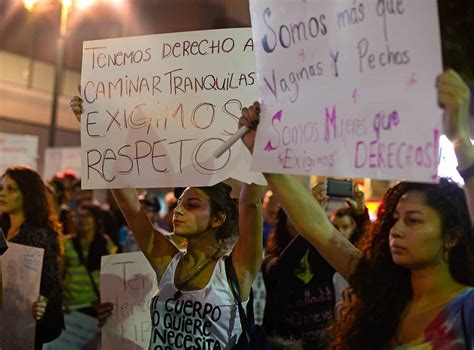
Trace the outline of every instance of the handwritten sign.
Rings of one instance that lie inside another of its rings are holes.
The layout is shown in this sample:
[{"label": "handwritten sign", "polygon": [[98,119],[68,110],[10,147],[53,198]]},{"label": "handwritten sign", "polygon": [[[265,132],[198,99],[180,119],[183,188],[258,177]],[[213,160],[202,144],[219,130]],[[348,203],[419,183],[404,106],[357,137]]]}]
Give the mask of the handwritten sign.
[{"label": "handwritten sign", "polygon": [[53,178],[56,173],[66,169],[71,169],[77,174],[81,174],[81,151],[80,147],[54,147],[52,148],[47,148],[45,152],[45,159],[43,175],[44,179],[49,179]]},{"label": "handwritten sign", "polygon": [[61,350],[65,349],[74,350],[96,350],[99,342],[100,329],[97,325],[98,322],[96,318],[92,317],[80,312],[74,311],[69,314],[65,314],[65,329],[57,339],[52,342],[43,345],[43,350]]},{"label": "handwritten sign", "polygon": [[404,179],[427,182],[437,181],[438,154],[441,119],[436,97],[435,78],[442,70],[437,5],[435,0],[416,1],[398,0],[350,0],[328,1],[302,0],[295,1],[279,0],[251,0],[250,4],[258,74],[258,87],[263,104],[263,111],[252,162],[252,170],[275,172],[351,177],[369,177],[377,179]]},{"label": "handwritten sign", "polygon": [[38,299],[41,277],[43,257],[44,250],[40,248],[36,248],[12,243],[8,243],[8,249],[0,258],[2,262],[3,305],[0,311],[0,348],[5,349],[29,350],[34,348],[34,341],[36,322],[32,315],[32,303]]},{"label": "handwritten sign", "polygon": [[23,165],[28,166],[34,169],[37,169],[38,148],[39,137],[32,135],[24,135],[4,133],[0,133],[0,173],[2,174],[9,166]]},{"label": "handwritten sign", "polygon": [[112,315],[102,329],[102,346],[103,350],[116,349],[148,349],[151,333],[150,305],[153,297],[157,292],[158,288],[154,270],[141,252],[135,252],[104,256],[101,260],[101,297],[103,302],[111,302],[115,306]]},{"label": "handwritten sign", "polygon": [[244,28],[155,35],[84,42],[81,84],[84,103],[84,113],[81,122],[82,166],[82,184],[83,188],[153,187],[196,186],[214,184],[230,177],[246,182],[264,183],[263,175],[247,171],[251,156],[240,141],[217,160],[211,155],[228,137],[237,131],[241,108],[253,102],[257,97],[255,63],[250,28]]}]

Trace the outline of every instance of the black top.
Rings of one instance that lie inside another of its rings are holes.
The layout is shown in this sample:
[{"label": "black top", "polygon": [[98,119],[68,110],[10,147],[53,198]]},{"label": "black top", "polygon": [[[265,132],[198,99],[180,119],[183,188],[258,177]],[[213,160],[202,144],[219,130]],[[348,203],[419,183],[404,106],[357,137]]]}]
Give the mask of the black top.
[{"label": "black top", "polygon": [[[333,318],[335,301],[334,290],[332,279],[334,270],[315,249],[299,235],[287,247],[280,256],[269,256],[265,258],[262,267],[265,284],[267,291],[267,297],[263,324],[266,330],[270,334],[278,335],[285,338],[291,337],[295,339],[304,341],[304,349],[327,349],[327,336],[325,330]],[[313,276],[307,283],[297,277],[295,272],[304,256],[308,251],[308,260]]]}]

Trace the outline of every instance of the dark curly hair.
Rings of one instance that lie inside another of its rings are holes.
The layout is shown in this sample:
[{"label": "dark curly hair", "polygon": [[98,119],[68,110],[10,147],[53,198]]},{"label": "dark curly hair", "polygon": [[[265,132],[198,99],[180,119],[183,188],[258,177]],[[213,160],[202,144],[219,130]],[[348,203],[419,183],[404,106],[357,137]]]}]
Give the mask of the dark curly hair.
[{"label": "dark curly hair", "polygon": [[239,228],[238,221],[239,216],[238,211],[238,200],[231,197],[232,187],[222,182],[212,186],[202,187],[197,187],[201,190],[206,193],[210,201],[211,215],[218,216],[220,212],[225,212],[226,218],[223,224],[219,228],[217,235],[217,240],[222,243],[227,244],[227,242],[234,240],[238,237]]},{"label": "dark curly hair", "polygon": [[[45,227],[55,234],[59,254],[58,261],[60,262],[64,251],[62,235],[62,227],[59,222],[57,213],[55,207],[54,200],[46,188],[45,184],[38,173],[34,170],[28,167],[22,166],[15,166],[7,169],[1,178],[7,176],[15,181],[24,199],[23,204],[25,223],[32,226],[41,228]],[[2,228],[6,233],[10,226],[9,215],[2,214],[1,218]]]},{"label": "dark curly hair", "polygon": [[443,240],[453,240],[457,243],[448,253],[449,272],[458,283],[474,286],[474,242],[471,229],[471,224],[464,192],[459,186],[450,180],[442,178],[439,184],[428,184],[401,182],[387,191],[380,209],[378,218],[368,234],[364,235],[358,245],[364,254],[350,280],[354,296],[345,306],[341,316],[332,327],[333,335],[332,349],[358,349],[377,350],[387,348],[394,339],[403,314],[412,297],[410,270],[394,263],[389,248],[389,232],[395,222],[393,218],[396,206],[402,195],[410,191],[415,191],[423,193],[426,205],[436,210],[441,219]]}]

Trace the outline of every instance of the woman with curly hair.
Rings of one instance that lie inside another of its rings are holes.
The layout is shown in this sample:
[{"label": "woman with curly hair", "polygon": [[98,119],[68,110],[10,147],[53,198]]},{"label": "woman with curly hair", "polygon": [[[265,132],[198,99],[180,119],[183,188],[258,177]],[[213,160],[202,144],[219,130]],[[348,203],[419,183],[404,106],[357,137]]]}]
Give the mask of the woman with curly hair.
[{"label": "woman with curly hair", "polygon": [[[298,230],[352,286],[354,295],[333,328],[333,349],[406,349],[423,348],[446,349],[471,349],[474,343],[474,244],[472,229],[474,194],[474,148],[470,142],[468,121],[470,97],[469,88],[454,71],[450,70],[437,77],[438,100],[444,111],[444,131],[454,145],[462,175],[466,181],[465,191],[468,196],[470,213],[463,192],[456,184],[444,179],[438,184],[402,183],[388,190],[382,214],[371,233],[361,243],[361,249],[357,248],[332,226],[324,211],[294,176],[279,174],[265,174],[266,178]],[[254,129],[242,138],[249,149],[253,148],[255,129],[258,119],[258,106],[243,109],[240,124]]]},{"label": "woman with curly hair", "polygon": [[35,349],[41,349],[43,344],[58,338],[64,328],[64,318],[62,310],[62,289],[60,275],[61,258],[63,254],[62,241],[62,231],[54,207],[53,200],[47,191],[45,185],[37,172],[27,167],[17,166],[7,169],[2,177],[2,187],[0,193],[1,226],[5,233],[8,241],[20,244],[44,249],[42,272],[40,284],[40,299],[34,303],[32,313],[37,322],[35,340]]}]

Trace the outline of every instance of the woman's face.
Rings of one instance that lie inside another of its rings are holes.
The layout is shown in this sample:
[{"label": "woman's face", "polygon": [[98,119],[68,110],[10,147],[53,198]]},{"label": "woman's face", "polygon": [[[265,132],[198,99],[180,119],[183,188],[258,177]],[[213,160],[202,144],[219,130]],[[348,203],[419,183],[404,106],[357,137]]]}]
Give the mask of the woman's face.
[{"label": "woman's face", "polygon": [[335,216],[332,221],[332,223],[340,233],[341,233],[348,239],[350,239],[356,228],[356,224],[352,217],[348,215],[345,215],[341,216]]},{"label": "woman's face", "polygon": [[14,214],[23,211],[23,195],[20,190],[18,185],[13,179],[8,176],[4,176],[2,180],[2,187],[0,191],[0,212],[7,214]]},{"label": "woman's face", "polygon": [[437,265],[443,262],[443,253],[444,249],[443,245],[441,218],[436,210],[425,204],[425,197],[423,193],[415,191],[411,191],[403,195],[399,201],[394,214],[395,224],[390,230],[389,241],[392,258],[394,262],[398,265],[412,269],[418,269],[427,267]]},{"label": "woman's face", "polygon": [[212,217],[209,199],[206,193],[200,189],[191,187],[186,189],[178,200],[178,204],[173,213],[173,219],[174,233],[183,236],[189,236],[202,233],[212,228],[215,228],[215,221]]},{"label": "woman's face", "polygon": [[75,213],[76,227],[77,232],[82,235],[89,235],[93,236],[95,233],[95,219],[92,213],[88,210],[84,208],[78,208]]}]

